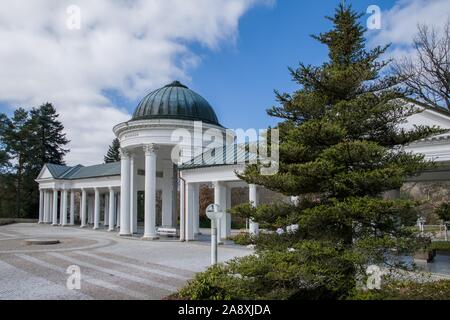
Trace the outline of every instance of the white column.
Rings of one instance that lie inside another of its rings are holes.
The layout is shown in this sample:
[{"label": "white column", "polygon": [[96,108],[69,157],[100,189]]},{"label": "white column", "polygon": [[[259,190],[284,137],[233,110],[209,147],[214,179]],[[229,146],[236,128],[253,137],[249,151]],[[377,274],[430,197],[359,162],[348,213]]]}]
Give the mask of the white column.
[{"label": "white column", "polygon": [[103,224],[106,228],[109,224],[109,194],[105,194],[104,197],[104,217]]},{"label": "white column", "polygon": [[52,218],[52,225],[54,226],[58,225],[58,191],[59,190],[55,189],[53,191],[53,201]]},{"label": "white column", "polygon": [[116,222],[117,228],[120,228],[120,214],[121,202],[120,204],[121,198],[121,194],[119,191],[117,194],[116,202],[117,200],[116,213]]},{"label": "white column", "polygon": [[186,196],[187,200],[186,203],[187,209],[186,207],[185,229],[185,240],[188,241],[195,240],[194,231],[194,190],[195,186],[191,183],[187,183],[186,188]]},{"label": "white column", "polygon": [[67,215],[67,191],[65,188],[61,193],[61,224],[62,226],[66,226],[68,222]]},{"label": "white column", "polygon": [[144,199],[145,203],[144,234],[143,239],[148,240],[153,240],[158,239],[156,232],[156,154],[157,146],[152,144],[144,147],[145,159],[145,197]]},{"label": "white column", "polygon": [[[226,209],[226,186],[223,182],[217,181],[213,183],[214,185],[214,203],[219,205],[224,212]],[[223,232],[222,224],[226,223],[226,215],[224,214],[221,219],[217,223],[217,235],[218,243],[222,243],[221,239],[225,238],[227,234]]]},{"label": "white column", "polygon": [[88,196],[88,220],[89,224],[94,224],[94,218],[95,194],[94,195]]},{"label": "white column", "polygon": [[[225,220],[223,225],[222,226],[225,237],[223,238],[229,238],[231,235],[231,214],[227,212],[223,214],[225,215]],[[228,211],[231,207],[231,193],[232,189],[228,186],[227,185],[225,189],[226,197],[226,211]]]},{"label": "white column", "polygon": [[69,223],[70,225],[74,225],[75,217],[75,192],[76,191],[72,190],[70,192],[70,210],[69,208],[70,214],[70,219]]},{"label": "white column", "polygon": [[180,210],[180,241],[185,241],[185,215],[186,207],[185,190],[186,188],[184,179],[180,179],[179,182],[180,202],[180,206],[179,204]]},{"label": "white column", "polygon": [[[259,203],[259,200],[257,186],[253,184],[249,184],[249,200],[251,204],[255,207],[257,207]],[[255,234],[255,235],[259,234],[259,224],[250,220],[249,225],[249,230],[250,234]]]},{"label": "white column", "polygon": [[49,192],[46,190],[44,190],[44,223],[48,223],[50,221],[49,214],[50,203],[49,198]]},{"label": "white column", "polygon": [[87,214],[86,210],[87,202],[87,194],[85,189],[82,189],[81,201],[80,206],[80,213],[81,211],[80,217],[81,223],[80,227],[83,228],[87,227],[86,226],[86,220]]},{"label": "white column", "polygon": [[49,198],[48,206],[49,210],[48,223],[50,224],[52,223],[53,211],[53,190],[49,190],[48,193],[48,200]]},{"label": "white column", "polygon": [[192,200],[193,208],[192,206],[193,212],[193,229],[194,235],[200,235],[199,222],[200,215],[199,208],[199,200],[200,202],[199,195],[200,191],[199,188],[201,186],[197,183],[193,185],[193,196]]},{"label": "white column", "polygon": [[173,201],[173,166],[172,161],[167,161],[164,163],[163,174],[162,199],[162,225],[164,226],[173,227],[173,207],[172,209]]},{"label": "white column", "polygon": [[231,214],[227,213],[227,209],[228,210],[230,206],[229,201],[230,201],[229,197],[231,196],[229,187],[224,183],[222,183],[220,189],[220,202],[219,204],[224,212],[222,216],[220,225],[221,231],[220,230],[221,239],[226,239],[231,236]]},{"label": "white column", "polygon": [[39,218],[38,223],[40,224],[44,222],[44,191],[40,189],[39,192]]},{"label": "white column", "polygon": [[177,227],[178,217],[178,201],[179,203],[178,194],[178,182],[179,184],[178,177],[178,172],[176,164],[172,164],[172,215],[172,225],[173,227]]},{"label": "white column", "polygon": [[62,213],[64,213],[63,208],[64,203],[63,198],[64,200],[63,194],[63,190],[61,190],[59,194],[60,195],[59,212],[59,225],[62,225],[63,223],[63,218],[64,214]]},{"label": "white column", "polygon": [[99,228],[100,214],[100,197],[99,190],[98,188],[94,188],[94,224],[93,228],[94,230]]},{"label": "white column", "polygon": [[121,148],[121,187],[120,224],[120,230],[119,235],[124,236],[131,236],[130,223],[130,157],[129,153]]},{"label": "white column", "polygon": [[132,234],[137,233],[137,205],[136,178],[136,173],[135,158],[134,154],[130,154],[130,231]]},{"label": "white column", "polygon": [[113,188],[109,188],[109,227],[108,231],[114,231],[115,219],[114,221],[115,215],[115,196]]}]

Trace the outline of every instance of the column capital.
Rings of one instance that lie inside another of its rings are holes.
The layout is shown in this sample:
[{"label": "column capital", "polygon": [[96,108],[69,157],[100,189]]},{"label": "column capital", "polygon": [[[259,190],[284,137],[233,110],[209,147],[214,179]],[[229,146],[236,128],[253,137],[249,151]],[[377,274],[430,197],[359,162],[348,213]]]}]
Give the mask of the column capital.
[{"label": "column capital", "polygon": [[131,157],[130,156],[130,151],[126,149],[122,148],[119,149],[120,157],[122,159]]},{"label": "column capital", "polygon": [[143,148],[145,154],[148,155],[155,154],[157,151],[158,150],[158,146],[155,144],[147,144],[149,145],[144,145]]},{"label": "column capital", "polygon": [[224,186],[224,182],[222,181],[213,181],[212,183],[214,188],[218,188],[219,187]]},{"label": "column capital", "polygon": [[111,192],[115,192],[114,187],[108,187],[108,190]]}]

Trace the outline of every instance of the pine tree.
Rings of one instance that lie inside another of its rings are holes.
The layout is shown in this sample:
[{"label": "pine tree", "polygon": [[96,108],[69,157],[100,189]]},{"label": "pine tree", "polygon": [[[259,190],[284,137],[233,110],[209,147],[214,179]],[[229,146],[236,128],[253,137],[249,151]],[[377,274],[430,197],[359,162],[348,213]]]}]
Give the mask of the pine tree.
[{"label": "pine tree", "polygon": [[13,212],[15,212],[15,217],[20,217],[24,215],[22,203],[23,193],[24,178],[26,174],[26,170],[27,164],[32,157],[30,150],[30,129],[28,125],[29,118],[29,114],[24,108],[18,108],[14,113],[12,119],[4,119],[5,126],[3,132],[3,142],[6,147],[5,150],[8,158],[13,159],[13,169],[14,173],[13,177],[13,185],[15,196],[15,203]]},{"label": "pine tree", "polygon": [[[209,277],[201,275],[183,291],[198,298],[229,297],[237,299],[271,298],[280,299],[302,299],[346,298],[356,286],[357,279],[365,274],[365,268],[371,263],[387,263],[402,266],[396,255],[406,254],[419,245],[413,226],[416,219],[413,202],[398,199],[389,200],[382,196],[387,191],[400,188],[407,177],[416,175],[429,166],[422,156],[406,153],[402,147],[413,141],[443,132],[439,129],[419,126],[407,132],[398,126],[409,116],[420,111],[404,102],[404,93],[397,88],[400,80],[394,76],[381,76],[387,63],[379,60],[388,47],[377,47],[371,50],[365,50],[364,27],[358,22],[361,16],[342,3],[330,19],[334,25],[333,30],[313,37],[329,48],[329,60],[320,66],[300,65],[298,69],[290,69],[293,78],[300,88],[292,94],[276,94],[281,105],[268,110],[268,114],[281,119],[277,128],[280,132],[280,153],[279,172],[271,176],[260,175],[261,165],[249,165],[240,177],[248,183],[260,185],[288,196],[298,196],[298,203],[276,203],[253,208],[249,203],[231,209],[233,213],[260,223],[261,227],[273,231],[283,227],[284,234],[271,233],[259,235],[255,240],[258,255],[245,257],[212,269]],[[297,224],[299,230],[287,232],[287,226]]]},{"label": "pine tree", "polygon": [[11,119],[2,114],[0,118],[2,124],[0,132],[1,136],[1,144],[5,149],[6,165],[1,169],[8,170],[2,174],[2,180],[5,185],[5,199],[10,199],[14,194],[14,210],[8,205],[2,204],[2,209],[10,215],[14,211],[16,217],[36,217],[38,211],[39,195],[38,186],[35,179],[45,163],[64,164],[63,156],[69,151],[63,148],[69,141],[66,138],[63,125],[58,119],[59,115],[49,102],[28,112],[22,108],[17,109]]},{"label": "pine tree", "polygon": [[112,142],[112,144],[110,145],[106,155],[105,154],[104,161],[106,163],[116,162],[120,161],[120,153],[119,151],[120,147],[120,143],[118,138],[115,138]]},{"label": "pine tree", "polygon": [[46,103],[37,108],[33,108],[30,112],[31,119],[30,117],[29,125],[33,133],[32,138],[32,151],[35,158],[30,164],[34,170],[41,170],[42,166],[47,163],[60,164],[64,164],[64,157],[68,150],[63,147],[69,143],[69,142],[64,131],[64,125],[58,120],[59,116],[51,103]]},{"label": "pine tree", "polygon": [[7,116],[4,114],[0,114],[0,174],[5,173],[10,166],[10,160],[6,150],[6,147],[4,139],[5,130],[7,129],[8,124],[9,120]]}]

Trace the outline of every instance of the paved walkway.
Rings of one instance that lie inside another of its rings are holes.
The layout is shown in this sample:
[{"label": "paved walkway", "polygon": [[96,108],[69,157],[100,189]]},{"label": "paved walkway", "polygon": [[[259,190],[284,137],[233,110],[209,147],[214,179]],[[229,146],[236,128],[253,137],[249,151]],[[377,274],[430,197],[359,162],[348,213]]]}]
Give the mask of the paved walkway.
[{"label": "paved walkway", "polygon": [[[160,299],[178,290],[197,272],[204,270],[210,263],[210,248],[208,242],[192,242],[184,243],[171,239],[163,239],[156,241],[142,241],[138,239],[125,239],[118,237],[116,233],[71,227],[57,227],[25,223],[4,226],[0,226],[0,299]],[[219,261],[225,261],[234,257],[248,255],[251,251],[240,246],[226,245],[219,247]],[[79,266],[81,273],[81,290],[69,290],[66,285],[69,275],[66,270],[72,265]],[[46,238],[59,239],[62,243],[55,245],[25,245],[24,239]]]}]

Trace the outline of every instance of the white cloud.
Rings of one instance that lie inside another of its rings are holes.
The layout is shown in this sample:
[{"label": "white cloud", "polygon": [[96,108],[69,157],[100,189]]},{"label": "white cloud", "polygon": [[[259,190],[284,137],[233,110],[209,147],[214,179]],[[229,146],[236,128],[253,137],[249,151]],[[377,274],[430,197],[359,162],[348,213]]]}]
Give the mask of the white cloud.
[{"label": "white cloud", "polygon": [[369,31],[371,45],[384,45],[390,43],[392,44],[390,55],[394,57],[399,57],[407,55],[411,53],[411,45],[414,37],[417,32],[417,24],[425,24],[439,28],[443,26],[446,20],[450,15],[450,0],[398,0],[394,6],[387,11],[383,11],[381,16],[382,22],[382,30]]},{"label": "white cloud", "polygon": [[[233,42],[237,35],[239,18],[255,4],[272,2],[267,0],[94,0],[73,0],[69,1],[45,0],[34,1],[24,0],[0,2],[0,101],[13,107],[18,105],[33,106],[49,101],[54,103],[67,130],[71,152],[66,159],[69,164],[81,163],[88,164],[101,162],[113,135],[112,130],[113,125],[129,119],[129,113],[102,94],[108,89],[130,99],[137,99],[150,89],[157,87],[175,78],[189,81],[188,70],[200,62],[200,58],[190,51],[188,44],[194,42],[216,51],[222,42]],[[81,10],[81,30],[69,30],[66,24],[68,17],[66,10],[69,5],[77,5]]]}]

